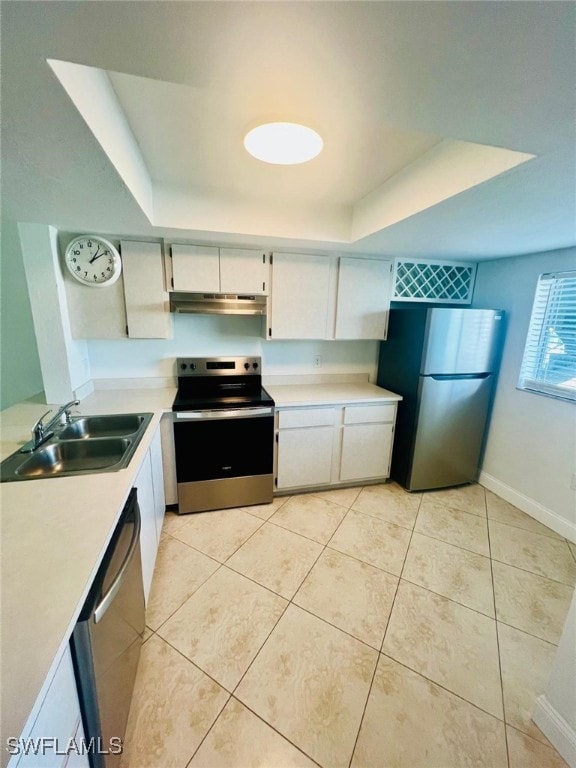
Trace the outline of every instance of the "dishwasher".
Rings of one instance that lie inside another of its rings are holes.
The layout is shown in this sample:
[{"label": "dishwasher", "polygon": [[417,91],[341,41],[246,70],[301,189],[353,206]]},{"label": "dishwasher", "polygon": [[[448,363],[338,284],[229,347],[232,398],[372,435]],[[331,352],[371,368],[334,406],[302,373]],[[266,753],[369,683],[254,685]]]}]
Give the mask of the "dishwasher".
[{"label": "dishwasher", "polygon": [[91,768],[117,768],[120,763],[127,722],[145,626],[145,609],[139,540],[140,530],[140,513],[137,498],[137,490],[132,488],[72,634],[70,644],[80,703],[85,742]]}]

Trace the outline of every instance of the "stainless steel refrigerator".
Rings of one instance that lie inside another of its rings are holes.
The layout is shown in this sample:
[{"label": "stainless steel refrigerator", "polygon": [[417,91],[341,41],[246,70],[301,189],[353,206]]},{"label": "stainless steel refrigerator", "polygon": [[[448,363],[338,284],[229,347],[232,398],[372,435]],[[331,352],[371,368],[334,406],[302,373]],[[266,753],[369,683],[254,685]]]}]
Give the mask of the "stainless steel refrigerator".
[{"label": "stainless steel refrigerator", "polygon": [[458,308],[405,307],[391,310],[387,340],[380,343],[377,384],[403,396],[399,404],[392,458],[391,477],[410,491],[414,491],[457,486],[477,480],[481,453],[503,336],[504,311]]}]

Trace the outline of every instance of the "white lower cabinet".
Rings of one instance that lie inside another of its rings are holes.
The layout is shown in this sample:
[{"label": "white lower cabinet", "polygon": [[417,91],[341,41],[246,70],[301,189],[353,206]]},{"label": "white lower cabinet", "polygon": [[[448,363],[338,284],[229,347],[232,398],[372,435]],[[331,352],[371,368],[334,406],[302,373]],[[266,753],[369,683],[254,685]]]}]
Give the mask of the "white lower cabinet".
[{"label": "white lower cabinet", "polygon": [[309,409],[292,409],[279,412],[278,418],[277,487],[281,489],[304,486],[329,484],[331,480],[335,408],[311,408]]},{"label": "white lower cabinet", "polygon": [[381,404],[351,405],[318,408],[310,407],[278,409],[277,456],[276,488],[281,490],[343,484],[358,481],[384,480],[389,476],[396,414],[396,402]]},{"label": "white lower cabinet", "polygon": [[8,743],[8,749],[13,754],[7,768],[62,768],[73,765],[77,768],[88,768],[89,763],[87,754],[73,754],[76,748],[81,751],[83,734],[79,703],[70,650],[67,646],[33,722],[28,722],[16,746]]},{"label": "white lower cabinet", "polygon": [[160,426],[161,436],[162,462],[163,464],[164,482],[165,504],[168,505],[178,504],[177,492],[176,461],[174,441],[173,420],[173,414],[170,412],[162,415]]},{"label": "white lower cabinet", "polygon": [[162,456],[160,444],[160,429],[158,428],[134,482],[137,489],[141,520],[141,526],[140,543],[145,601],[148,601],[165,508],[163,475],[162,468]]},{"label": "white lower cabinet", "polygon": [[153,485],[156,534],[159,543],[164,519],[166,505],[165,496],[163,466],[161,439],[161,429],[158,427],[150,446],[150,457]]}]

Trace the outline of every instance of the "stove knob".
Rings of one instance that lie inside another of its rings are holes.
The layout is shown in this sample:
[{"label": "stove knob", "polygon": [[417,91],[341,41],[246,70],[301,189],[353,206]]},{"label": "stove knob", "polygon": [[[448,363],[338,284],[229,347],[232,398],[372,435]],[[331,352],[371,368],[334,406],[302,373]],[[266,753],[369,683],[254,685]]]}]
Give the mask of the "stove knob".
[{"label": "stove knob", "polygon": [[253,368],[256,369],[258,368],[258,363],[256,362],[253,363]]},{"label": "stove knob", "polygon": [[244,367],[247,371],[249,369],[250,365],[250,364],[246,362],[244,365]]},{"label": "stove knob", "polygon": [[186,363],[182,363],[180,366],[180,367],[182,370],[186,370],[187,366],[187,364]]},{"label": "stove knob", "polygon": [[190,363],[189,368],[190,366],[190,370],[196,370],[196,364],[194,363]]}]

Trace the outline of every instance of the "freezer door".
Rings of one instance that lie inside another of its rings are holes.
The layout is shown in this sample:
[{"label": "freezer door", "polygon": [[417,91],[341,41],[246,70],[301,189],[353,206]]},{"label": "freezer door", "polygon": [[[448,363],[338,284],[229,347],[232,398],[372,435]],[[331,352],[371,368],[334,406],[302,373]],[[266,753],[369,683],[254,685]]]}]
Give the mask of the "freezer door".
[{"label": "freezer door", "polygon": [[481,377],[420,377],[418,417],[410,471],[408,477],[407,488],[412,491],[447,487],[477,481],[479,459],[485,428],[493,376],[485,375]]},{"label": "freezer door", "polygon": [[498,354],[504,313],[499,310],[488,310],[441,308],[429,309],[428,314],[421,370],[422,375],[441,374],[476,373],[494,371]]}]

